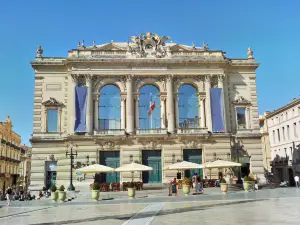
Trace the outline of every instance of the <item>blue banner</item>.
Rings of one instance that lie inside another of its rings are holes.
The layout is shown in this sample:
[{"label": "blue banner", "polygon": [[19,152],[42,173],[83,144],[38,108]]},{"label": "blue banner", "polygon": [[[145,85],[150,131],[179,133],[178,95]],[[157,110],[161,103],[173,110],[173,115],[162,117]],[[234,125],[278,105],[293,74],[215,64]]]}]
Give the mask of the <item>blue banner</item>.
[{"label": "blue banner", "polygon": [[86,132],[86,113],[87,95],[87,87],[81,86],[77,86],[75,89],[75,103],[76,117],[74,131],[77,132]]},{"label": "blue banner", "polygon": [[222,132],[223,134],[224,130],[224,116],[223,111],[224,109],[222,99],[222,88],[211,88],[210,91],[211,105],[212,123],[212,132],[218,133]]}]

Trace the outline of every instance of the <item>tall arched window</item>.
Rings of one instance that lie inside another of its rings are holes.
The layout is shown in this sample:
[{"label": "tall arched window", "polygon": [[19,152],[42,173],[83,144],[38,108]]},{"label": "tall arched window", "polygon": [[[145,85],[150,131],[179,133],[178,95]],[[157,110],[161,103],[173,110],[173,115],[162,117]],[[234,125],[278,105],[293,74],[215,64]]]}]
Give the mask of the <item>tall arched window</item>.
[{"label": "tall arched window", "polygon": [[199,128],[200,126],[199,113],[199,106],[198,99],[197,90],[194,86],[187,84],[180,86],[179,91],[178,89],[179,95],[178,105],[179,117],[179,128]]},{"label": "tall arched window", "polygon": [[161,123],[160,102],[160,95],[159,90],[156,86],[152,85],[144,85],[144,86],[140,88],[139,93],[140,93],[139,98],[139,128],[142,129],[157,129],[161,128]]},{"label": "tall arched window", "polygon": [[100,91],[99,102],[99,129],[102,130],[116,130],[116,129],[120,130],[121,128],[121,107],[120,90],[117,86],[113,85],[109,84],[111,85],[106,85],[102,87]]}]

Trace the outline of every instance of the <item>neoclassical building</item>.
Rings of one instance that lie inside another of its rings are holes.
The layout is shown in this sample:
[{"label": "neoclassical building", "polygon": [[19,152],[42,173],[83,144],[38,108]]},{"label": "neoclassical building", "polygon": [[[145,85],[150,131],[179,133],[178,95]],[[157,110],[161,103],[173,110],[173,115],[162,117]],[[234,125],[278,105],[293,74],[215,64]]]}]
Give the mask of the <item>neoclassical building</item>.
[{"label": "neoclassical building", "polygon": [[[255,61],[251,47],[247,53],[248,57],[241,59],[227,58],[225,52],[218,50],[211,50],[205,42],[202,47],[197,47],[194,43],[190,46],[174,43],[166,36],[162,37],[149,32],[138,36],[131,36],[128,42],[113,42],[99,45],[93,42],[91,46],[86,46],[84,42],[79,43],[77,48],[69,51],[67,57],[43,57],[43,49],[39,46],[35,60],[31,62],[35,75],[34,110],[33,132],[31,140],[32,152],[31,187],[39,187],[53,183],[69,185],[70,158],[66,158],[66,150],[70,151],[70,141],[78,155],[74,159],[74,167],[95,163],[116,167],[135,161],[153,167],[152,172],[135,173],[135,179],[148,183],[164,183],[176,176],[177,172],[164,170],[165,166],[181,160],[202,163],[220,158],[243,161],[242,173],[253,172],[260,176],[264,173],[258,113],[255,70],[260,65]],[[130,173],[113,173],[102,175],[99,179],[110,182],[127,181],[132,177]],[[207,175],[209,171],[199,170],[201,177]],[[217,176],[218,170],[212,170],[212,176]],[[186,172],[185,176],[189,176],[191,172]]]},{"label": "neoclassical building", "polygon": [[6,187],[10,186],[13,188],[19,188],[22,186],[20,174],[20,166],[23,160],[23,157],[26,151],[21,145],[20,147],[21,141],[21,136],[16,133],[13,129],[13,124],[9,116],[8,116],[4,122],[0,122],[0,189],[2,193],[5,193]]}]

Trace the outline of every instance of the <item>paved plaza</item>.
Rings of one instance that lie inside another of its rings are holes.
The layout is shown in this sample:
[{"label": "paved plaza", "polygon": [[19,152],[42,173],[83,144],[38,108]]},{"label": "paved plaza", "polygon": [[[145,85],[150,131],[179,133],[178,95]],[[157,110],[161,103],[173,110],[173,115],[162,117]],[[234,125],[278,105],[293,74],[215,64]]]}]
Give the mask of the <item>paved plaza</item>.
[{"label": "paved plaza", "polygon": [[149,224],[153,225],[166,224],[189,224],[189,223],[221,225],[249,224],[270,224],[274,225],[285,224],[298,224],[300,220],[300,189],[294,188],[281,188],[276,189],[260,190],[248,193],[242,191],[230,193],[226,195],[217,193],[217,191],[207,191],[205,195],[171,197],[163,196],[158,190],[156,194],[145,196],[131,200],[125,198],[125,194],[113,200],[104,200],[96,202],[84,199],[79,197],[71,202],[59,203],[54,203],[49,200],[45,200],[22,202],[15,201],[12,206],[7,207],[4,202],[0,202],[0,225],[28,224],[32,225],[69,224],[87,225],[94,224],[125,225],[138,225]]}]

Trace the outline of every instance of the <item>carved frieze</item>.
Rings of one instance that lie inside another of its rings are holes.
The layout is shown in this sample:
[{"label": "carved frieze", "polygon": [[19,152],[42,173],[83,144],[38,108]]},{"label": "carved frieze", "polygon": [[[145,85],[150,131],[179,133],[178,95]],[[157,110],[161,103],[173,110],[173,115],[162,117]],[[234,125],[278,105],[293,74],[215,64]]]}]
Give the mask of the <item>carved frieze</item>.
[{"label": "carved frieze", "polygon": [[99,143],[99,144],[101,148],[101,149],[105,150],[109,150],[118,149],[121,147],[118,145],[117,145],[115,141],[103,141]]},{"label": "carved frieze", "polygon": [[139,140],[139,142],[143,147],[145,149],[158,149],[162,147],[162,145],[156,141],[154,140],[147,140],[143,141]]},{"label": "carved frieze", "polygon": [[203,145],[194,140],[185,140],[184,142],[185,148],[201,148],[202,146]]}]

